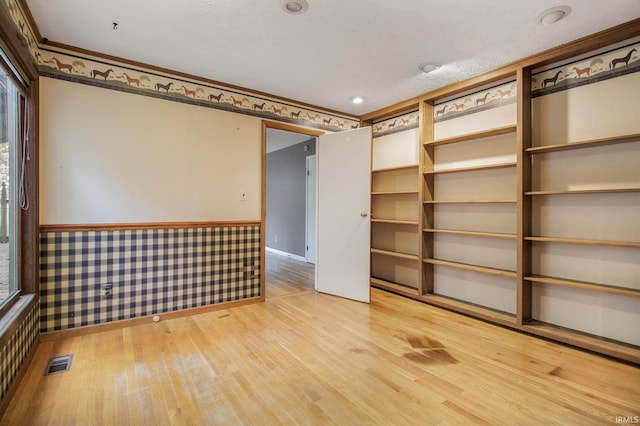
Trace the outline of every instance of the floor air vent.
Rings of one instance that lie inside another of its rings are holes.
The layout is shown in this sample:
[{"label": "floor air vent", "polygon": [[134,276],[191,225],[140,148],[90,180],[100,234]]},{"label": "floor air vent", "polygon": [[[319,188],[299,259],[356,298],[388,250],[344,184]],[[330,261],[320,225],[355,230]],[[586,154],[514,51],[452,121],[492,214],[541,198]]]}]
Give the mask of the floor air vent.
[{"label": "floor air vent", "polygon": [[70,370],[73,355],[66,355],[62,356],[55,357],[50,359],[45,372],[45,376],[63,372]]}]

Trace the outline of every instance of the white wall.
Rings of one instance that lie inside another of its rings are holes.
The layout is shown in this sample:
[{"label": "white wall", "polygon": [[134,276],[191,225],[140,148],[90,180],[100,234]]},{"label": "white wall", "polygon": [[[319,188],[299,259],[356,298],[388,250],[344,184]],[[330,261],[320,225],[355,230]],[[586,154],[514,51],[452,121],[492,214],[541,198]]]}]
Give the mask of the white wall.
[{"label": "white wall", "polygon": [[[261,120],[253,117],[47,78],[40,78],[40,220],[42,224],[70,224],[250,220],[260,220],[261,136]],[[242,191],[247,193],[247,201],[240,201]]]}]

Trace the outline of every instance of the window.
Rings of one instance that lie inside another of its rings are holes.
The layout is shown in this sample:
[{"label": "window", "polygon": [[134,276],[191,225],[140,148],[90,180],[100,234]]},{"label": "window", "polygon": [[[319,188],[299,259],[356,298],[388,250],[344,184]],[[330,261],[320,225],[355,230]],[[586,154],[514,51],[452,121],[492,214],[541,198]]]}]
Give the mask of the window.
[{"label": "window", "polygon": [[19,238],[17,217],[19,180],[18,175],[17,152],[20,145],[19,124],[19,113],[21,101],[21,97],[6,69],[0,65],[0,308],[4,305],[11,297],[19,291],[18,275],[17,271]]}]

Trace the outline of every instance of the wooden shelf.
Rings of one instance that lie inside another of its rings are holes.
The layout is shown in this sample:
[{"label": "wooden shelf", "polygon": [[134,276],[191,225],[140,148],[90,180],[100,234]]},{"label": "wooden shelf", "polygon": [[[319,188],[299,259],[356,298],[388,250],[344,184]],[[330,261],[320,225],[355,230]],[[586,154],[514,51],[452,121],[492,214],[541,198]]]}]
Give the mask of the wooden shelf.
[{"label": "wooden shelf", "polygon": [[371,248],[371,253],[374,254],[378,254],[386,256],[394,257],[408,260],[412,260],[416,261],[419,259],[417,255],[415,255],[404,253],[379,249],[375,248]]},{"label": "wooden shelf", "polygon": [[390,172],[403,170],[408,169],[417,168],[420,166],[417,164],[410,164],[412,165],[407,165],[392,167],[376,169],[372,169],[372,173],[386,172]]},{"label": "wooden shelf", "polygon": [[431,293],[420,296],[420,300],[432,305],[436,306],[492,322],[514,327],[516,323],[516,319],[515,315],[485,307],[462,301],[441,295]]},{"label": "wooden shelf", "polygon": [[508,163],[491,164],[485,165],[473,166],[461,168],[457,168],[437,170],[427,171],[424,172],[425,175],[438,174],[450,173],[469,172],[495,169],[515,167],[518,164],[515,162],[510,162]]},{"label": "wooden shelf", "polygon": [[499,238],[512,239],[516,239],[516,234],[500,233],[495,233],[472,231],[453,230],[443,229],[429,229],[427,228],[422,230],[425,232],[458,235],[463,235],[484,237]]},{"label": "wooden shelf", "polygon": [[615,188],[613,189],[596,189],[574,190],[565,190],[543,191],[531,191],[525,192],[525,195],[530,196],[553,195],[560,195],[583,194],[608,193],[619,193],[636,192],[640,192],[640,188]]},{"label": "wooden shelf", "polygon": [[375,219],[371,218],[371,223],[382,223],[386,224],[403,225],[417,226],[420,223],[417,221],[397,220],[391,219]]},{"label": "wooden shelf", "polygon": [[532,147],[527,149],[525,151],[533,154],[567,150],[609,145],[625,143],[636,141],[640,141],[640,134],[631,134],[622,136],[603,138],[569,143]]},{"label": "wooden shelf", "polygon": [[640,298],[640,290],[638,289],[628,288],[581,281],[571,280],[538,275],[530,275],[525,277],[527,281],[546,284],[567,287],[577,288],[585,290],[619,295],[622,296]]},{"label": "wooden shelf", "polygon": [[502,203],[509,203],[514,204],[518,201],[514,200],[428,200],[422,202],[425,204],[472,204],[476,203],[479,204]]},{"label": "wooden shelf", "polygon": [[419,191],[377,191],[375,192],[371,192],[372,197],[373,196],[380,195],[404,195],[409,194],[409,195],[413,194],[417,195]]},{"label": "wooden shelf", "polygon": [[531,320],[525,324],[517,325],[516,328],[528,333],[555,340],[610,356],[637,364],[640,364],[640,351],[637,346],[577,331],[535,320]]},{"label": "wooden shelf", "polygon": [[514,271],[505,270],[494,268],[473,265],[455,262],[436,259],[430,258],[425,258],[422,262],[436,265],[445,266],[449,267],[477,272],[485,274],[501,276],[508,277],[516,277],[516,272]]},{"label": "wooden shelf", "polygon": [[470,133],[453,137],[435,140],[430,142],[425,142],[424,145],[427,146],[437,146],[456,143],[461,142],[474,140],[483,138],[516,132],[517,126],[515,125],[510,125],[491,129],[478,132]]},{"label": "wooden shelf", "polygon": [[635,248],[640,248],[640,243],[636,242],[612,241],[599,240],[581,239],[568,238],[546,237],[531,236],[529,237],[525,237],[525,240],[543,242],[562,243],[583,245],[606,246],[618,247]]},{"label": "wooden shelf", "polygon": [[373,287],[379,288],[385,290],[390,291],[394,293],[403,295],[413,297],[417,296],[418,292],[417,288],[412,287],[397,283],[392,282],[377,278],[371,276],[370,282]]}]

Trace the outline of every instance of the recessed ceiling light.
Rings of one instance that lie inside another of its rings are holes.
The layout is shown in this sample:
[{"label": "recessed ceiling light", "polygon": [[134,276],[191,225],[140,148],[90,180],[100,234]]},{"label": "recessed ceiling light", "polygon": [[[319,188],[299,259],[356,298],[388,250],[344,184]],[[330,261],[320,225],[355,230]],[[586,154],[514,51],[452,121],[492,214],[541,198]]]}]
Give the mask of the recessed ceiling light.
[{"label": "recessed ceiling light", "polygon": [[353,104],[361,104],[364,100],[364,98],[360,96],[356,96],[351,99],[351,100]]},{"label": "recessed ceiling light", "polygon": [[430,73],[440,68],[442,66],[439,64],[431,62],[426,62],[428,63],[424,63],[419,66],[419,69],[426,74]]},{"label": "recessed ceiling light", "polygon": [[281,0],[281,8],[287,12],[293,14],[302,14],[308,10],[309,6],[306,0]]},{"label": "recessed ceiling light", "polygon": [[554,23],[564,18],[571,12],[571,8],[567,6],[558,6],[546,10],[539,15],[536,19],[537,22],[543,25],[549,25]]}]

